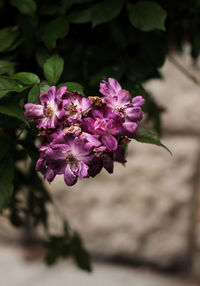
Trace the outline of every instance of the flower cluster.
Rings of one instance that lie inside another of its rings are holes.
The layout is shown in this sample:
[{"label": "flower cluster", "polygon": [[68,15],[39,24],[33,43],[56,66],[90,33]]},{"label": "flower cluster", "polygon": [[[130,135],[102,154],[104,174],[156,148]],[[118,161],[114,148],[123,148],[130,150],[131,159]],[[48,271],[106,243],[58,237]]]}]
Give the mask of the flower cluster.
[{"label": "flower cluster", "polygon": [[40,96],[41,105],[29,103],[25,105],[25,118],[36,122],[39,133],[43,138],[43,143],[39,147],[40,153],[40,157],[36,165],[36,170],[40,171],[44,174],[44,178],[51,182],[55,176],[63,174],[65,182],[68,186],[74,185],[78,178],[93,177],[97,175],[103,167],[111,174],[113,171],[113,166],[114,160],[125,164],[125,146],[137,132],[138,121],[142,119],[143,113],[140,107],[144,104],[144,100],[141,96],[137,96],[132,99],[130,93],[126,90],[122,89],[118,81],[112,78],[108,78],[108,81],[102,81],[100,84],[100,92],[103,96],[83,97],[79,92],[69,92],[66,86],[60,87],[57,91],[55,86],[50,87],[47,93],[41,93]]}]

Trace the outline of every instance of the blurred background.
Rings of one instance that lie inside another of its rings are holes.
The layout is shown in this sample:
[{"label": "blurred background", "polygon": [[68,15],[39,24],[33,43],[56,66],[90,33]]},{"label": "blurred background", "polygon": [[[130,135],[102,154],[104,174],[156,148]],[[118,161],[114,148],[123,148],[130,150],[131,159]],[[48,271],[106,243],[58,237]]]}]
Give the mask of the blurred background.
[{"label": "blurred background", "polygon": [[[68,282],[72,285],[91,285],[95,284],[100,285],[140,285],[197,285],[200,272],[200,181],[199,177],[200,167],[199,120],[200,116],[199,99],[200,94],[199,88],[179,70],[167,59],[161,71],[163,80],[151,80],[145,83],[146,89],[150,92],[160,105],[165,107],[162,117],[163,123],[163,143],[167,145],[173,153],[172,158],[164,149],[134,141],[129,144],[128,157],[126,167],[116,163],[114,172],[111,176],[105,170],[94,179],[85,179],[78,182],[75,186],[68,188],[64,183],[62,177],[58,177],[51,185],[47,185],[58,209],[70,222],[71,226],[79,232],[92,256],[94,265],[94,271],[91,275],[83,273],[66,261],[48,269],[41,260],[44,251],[40,245],[39,238],[43,235],[41,230],[17,230],[9,225],[6,218],[1,217],[0,238],[0,269],[1,279],[6,275],[3,285],[44,285],[64,285]],[[194,66],[188,54],[188,47],[185,47],[184,53],[172,56],[192,73],[198,76],[199,70],[199,65]],[[49,207],[50,215],[49,220],[51,233],[59,234],[61,228],[60,219],[53,208]],[[32,245],[26,243],[27,239],[36,241]]]}]

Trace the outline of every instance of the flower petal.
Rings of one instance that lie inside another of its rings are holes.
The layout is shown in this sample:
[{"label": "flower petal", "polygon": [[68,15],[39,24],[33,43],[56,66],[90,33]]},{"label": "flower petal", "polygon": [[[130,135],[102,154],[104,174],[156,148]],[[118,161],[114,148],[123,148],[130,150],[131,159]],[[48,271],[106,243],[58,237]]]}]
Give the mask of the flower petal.
[{"label": "flower petal", "polygon": [[100,91],[99,89],[100,93],[101,93],[106,96],[112,96],[110,97],[117,95],[117,93],[121,90],[121,86],[117,80],[113,78],[108,78],[108,82],[104,81],[103,80],[100,84]]},{"label": "flower petal", "polygon": [[143,113],[140,107],[131,107],[126,109],[126,114],[128,117],[128,119],[132,121],[137,121],[135,120],[140,121],[142,119]]},{"label": "flower petal", "polygon": [[130,136],[128,137],[133,137],[135,134],[137,129],[138,123],[134,122],[124,122],[123,124],[124,130],[125,128],[126,134],[124,134]]},{"label": "flower petal", "polygon": [[132,103],[135,107],[141,107],[143,104],[144,106],[145,100],[142,96],[137,96],[133,98]]},{"label": "flower petal", "polygon": [[82,112],[86,112],[88,109],[89,111],[89,109],[91,105],[90,100],[87,98],[83,97],[82,100],[82,104],[81,102],[82,108]]},{"label": "flower petal", "polygon": [[113,173],[114,165],[113,160],[108,156],[110,155],[106,154],[103,156],[103,166],[107,171],[109,173]]},{"label": "flower petal", "polygon": [[56,175],[56,174],[52,169],[48,167],[45,172],[44,177],[44,178],[50,182],[52,182]]},{"label": "flower petal", "polygon": [[116,138],[111,135],[112,134],[109,134],[102,136],[102,141],[103,145],[107,148],[108,151],[112,151],[117,149],[118,144]]},{"label": "flower petal", "polygon": [[29,120],[36,120],[42,118],[44,116],[43,113],[43,106],[41,105],[29,103],[28,103],[24,105],[25,109],[25,114],[24,114],[26,119]]},{"label": "flower petal", "polygon": [[88,176],[88,171],[89,167],[85,164],[82,162],[80,162],[78,168],[79,168],[78,172],[78,176],[80,179],[84,178]]},{"label": "flower petal", "polygon": [[62,97],[65,93],[67,89],[67,87],[65,86],[63,86],[59,88],[56,92],[56,98],[61,99],[62,99]]},{"label": "flower petal", "polygon": [[72,171],[69,164],[68,164],[65,169],[64,176],[65,183],[69,186],[70,186],[74,185],[77,181],[77,177]]},{"label": "flower petal", "polygon": [[118,94],[118,102],[119,106],[122,106],[130,104],[130,100],[131,98],[130,93],[126,90],[123,89],[119,91]]}]

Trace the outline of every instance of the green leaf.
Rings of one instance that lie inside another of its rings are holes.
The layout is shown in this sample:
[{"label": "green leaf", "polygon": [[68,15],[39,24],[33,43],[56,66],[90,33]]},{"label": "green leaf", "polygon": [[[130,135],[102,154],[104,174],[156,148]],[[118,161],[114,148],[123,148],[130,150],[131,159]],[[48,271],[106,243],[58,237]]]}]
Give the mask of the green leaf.
[{"label": "green leaf", "polygon": [[0,52],[3,52],[8,50],[14,44],[20,33],[19,31],[11,27],[7,27],[0,30],[0,44],[1,42],[0,48]]},{"label": "green leaf", "polygon": [[53,47],[55,44],[57,39],[61,39],[63,38],[68,34],[69,30],[69,25],[68,20],[66,17],[62,17],[54,20],[45,25],[42,29],[42,39],[46,46],[49,48]]},{"label": "green leaf", "polygon": [[75,92],[76,91],[83,95],[84,97],[84,89],[82,85],[78,83],[72,82],[64,82],[66,83],[62,83],[58,85],[58,88],[62,86],[66,86],[67,87],[67,91],[71,92]]},{"label": "green leaf", "polygon": [[17,82],[16,80],[1,76],[0,79],[0,98],[1,98],[5,95],[10,92],[20,92],[24,90],[22,89],[24,89],[22,85]]},{"label": "green leaf", "polygon": [[45,92],[47,92],[50,87],[48,84],[40,84],[40,93]]},{"label": "green leaf", "polygon": [[19,72],[11,76],[10,77],[10,78],[15,79],[26,85],[31,85],[38,84],[40,83],[40,79],[39,78],[36,74],[29,72]]},{"label": "green leaf", "polygon": [[38,84],[40,83],[40,79],[39,78],[36,74],[29,72],[18,72],[18,73],[11,75],[10,78],[16,80],[25,85],[31,85]]},{"label": "green leaf", "polygon": [[0,138],[0,159],[2,159],[7,153],[10,147],[11,141],[9,137],[4,135],[5,136],[1,135]]},{"label": "green leaf", "polygon": [[154,2],[148,1],[140,1],[135,4],[130,6],[129,11],[129,17],[130,21],[134,27],[142,31],[151,31],[156,29],[165,31],[165,28],[164,23],[166,19],[167,15],[164,9],[158,4]]},{"label": "green leaf", "polygon": [[7,207],[11,199],[13,192],[13,187],[14,169],[14,165],[12,162],[8,161],[5,162],[5,163],[0,166],[0,210],[1,210],[6,207]]},{"label": "green leaf", "polygon": [[63,71],[64,64],[64,60],[58,55],[54,55],[47,59],[47,60],[44,65],[44,73],[45,77],[50,85],[56,85],[59,80],[60,77]]},{"label": "green leaf", "polygon": [[32,14],[36,11],[37,7],[37,6],[34,0],[12,0],[10,1],[11,5],[15,6],[22,14],[26,14],[28,15]]},{"label": "green leaf", "polygon": [[28,127],[29,125],[27,121],[24,117],[24,111],[17,105],[9,102],[5,102],[2,104],[0,104],[0,113],[13,117],[17,118],[24,122]]},{"label": "green leaf", "polygon": [[139,134],[134,137],[134,139],[138,141],[139,142],[143,143],[147,143],[157,145],[163,147],[165,149],[172,155],[172,153],[166,146],[162,144],[159,138],[154,134],[148,131],[142,127],[140,126],[138,126],[138,130],[137,128]]},{"label": "green leaf", "polygon": [[38,85],[34,85],[31,89],[28,95],[28,102],[30,102],[36,104],[40,104],[40,86]]},{"label": "green leaf", "polygon": [[43,66],[46,61],[50,56],[50,54],[47,48],[45,47],[39,47],[37,51],[35,56],[36,56],[37,63],[42,69],[43,67]]},{"label": "green leaf", "polygon": [[76,233],[75,233],[73,238],[72,239],[71,245],[72,251],[74,255],[74,257],[78,266],[82,269],[86,271],[91,272],[92,270],[90,259],[90,257],[88,253],[83,246],[82,242],[78,234]]},{"label": "green leaf", "polygon": [[13,69],[16,64],[17,63],[1,60],[0,61],[0,74],[4,74],[8,72]]},{"label": "green leaf", "polygon": [[110,1],[105,0],[100,2],[85,10],[80,11],[71,13],[69,16],[69,21],[75,23],[81,23],[92,22],[93,27],[103,23],[109,22],[110,21],[117,17],[120,13],[124,3],[124,0],[117,0],[119,1],[114,0],[110,0]]},{"label": "green leaf", "polygon": [[139,82],[135,80],[131,80],[131,81],[129,80],[124,86],[124,88],[130,91],[131,92],[131,96],[133,97],[137,96],[141,96],[145,98],[146,99],[148,95],[146,91],[140,82]]},{"label": "green leaf", "polygon": [[99,24],[101,24],[112,20],[117,17],[120,13],[124,3],[124,0],[104,0],[94,6],[93,5],[92,14],[92,25],[93,27]]}]

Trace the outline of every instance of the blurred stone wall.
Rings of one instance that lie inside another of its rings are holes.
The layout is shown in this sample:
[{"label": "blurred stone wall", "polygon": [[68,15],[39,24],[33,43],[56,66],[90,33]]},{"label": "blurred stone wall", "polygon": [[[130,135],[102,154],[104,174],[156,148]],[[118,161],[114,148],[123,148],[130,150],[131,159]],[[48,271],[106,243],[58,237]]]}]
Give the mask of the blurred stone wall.
[{"label": "blurred stone wall", "polygon": [[[135,142],[130,142],[128,160],[126,167],[116,164],[114,174],[110,175],[103,171],[94,179],[84,179],[73,187],[65,187],[62,178],[58,178],[51,186],[52,193],[58,206],[66,215],[72,226],[80,232],[84,239],[87,247],[93,254],[110,258],[115,257],[131,260],[135,262],[149,263],[161,267],[186,267],[192,264],[196,270],[200,265],[200,189],[197,181],[200,170],[199,166],[200,158],[200,88],[179,71],[171,62],[167,61],[161,71],[164,80],[151,80],[145,86],[152,94],[158,103],[167,109],[163,115],[163,141],[173,153],[172,157],[162,148]],[[180,58],[176,56],[177,60],[181,62],[188,70],[198,76],[199,70],[193,66],[188,58]],[[199,202],[197,205],[197,193]]]}]

